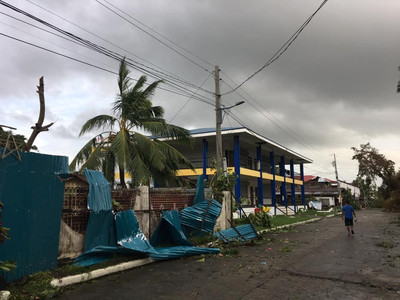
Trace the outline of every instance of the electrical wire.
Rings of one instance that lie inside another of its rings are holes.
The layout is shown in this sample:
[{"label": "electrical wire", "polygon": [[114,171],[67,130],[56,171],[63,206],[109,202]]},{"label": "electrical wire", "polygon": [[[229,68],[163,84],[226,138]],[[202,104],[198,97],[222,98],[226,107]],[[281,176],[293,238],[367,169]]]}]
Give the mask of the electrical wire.
[{"label": "electrical wire", "polygon": [[[198,90],[196,90],[189,98],[186,102],[175,114],[170,120],[169,123],[171,123],[176,117],[188,104],[193,98],[195,94],[196,94]],[[206,85],[206,83],[213,74],[215,72],[211,72],[206,79],[201,85],[200,87],[202,87],[205,83]]]},{"label": "electrical wire", "polygon": [[265,64],[246,79],[241,83],[237,86],[231,90],[221,95],[226,95],[232,93],[238,89],[247,82],[259,73],[278,59],[285,53],[292,44],[311,21],[321,8],[326,4],[328,0],[324,0],[320,6],[318,8],[300,27],[283,45]]},{"label": "electrical wire", "polygon": [[[45,21],[4,1],[0,0],[0,4],[7,7],[36,21],[54,30],[63,34],[76,41],[85,47],[119,61],[124,57],[122,55],[112,51],[85,39],[79,37],[75,35]],[[132,60],[128,58],[126,61],[131,67],[136,69],[156,79],[163,79],[166,83],[171,85],[175,87],[180,84],[172,81],[177,81],[182,84],[190,86],[194,88],[200,88],[195,85],[182,80],[177,78],[174,78],[169,75],[150,67]],[[211,94],[215,94],[212,92],[201,88],[202,90]],[[193,91],[189,91],[190,94]]]},{"label": "electrical wire", "polygon": [[[164,35],[145,24],[137,19],[133,17],[119,8],[108,1],[106,0],[102,0],[113,7],[119,11],[143,26],[160,36],[172,44],[176,46],[181,49],[197,58],[212,67],[216,66],[215,65],[207,61],[191,51],[181,46]],[[28,1],[30,0],[26,0]]]},{"label": "electrical wire", "polygon": [[104,4],[97,0],[95,1],[124,20],[132,25],[150,36],[171,50],[186,59],[205,71],[209,73],[211,72],[206,68],[201,65],[188,57],[172,47],[155,36],[129,20],[116,11]]},{"label": "electrical wire", "polygon": [[[296,141],[305,147],[325,160],[327,160],[326,156],[320,153],[315,149],[310,146],[303,140],[287,125],[276,117],[273,113],[269,112],[266,108],[262,106],[260,102],[246,92],[244,89],[240,87],[241,91],[242,91],[249,97],[247,98],[240,94],[239,91],[235,90],[235,94],[236,93],[251,106],[260,114],[271,122],[285,133]],[[268,112],[276,121],[276,122],[266,115],[264,111]],[[222,79],[220,80],[230,88],[232,88],[227,82]],[[228,75],[221,71],[227,78],[235,84],[232,79],[230,79]],[[260,109],[257,108],[252,102],[253,101],[258,105]],[[278,122],[284,126],[280,126],[277,122]],[[287,130],[284,128],[283,127],[287,128]]]},{"label": "electrical wire", "polygon": [[[119,75],[118,72],[112,71],[102,67],[100,67],[91,63],[86,62],[68,55],[63,54],[53,50],[46,48],[18,38],[8,35],[4,33],[0,32],[0,35],[19,42],[23,43],[50,53],[69,59],[100,70],[116,75]],[[188,93],[187,91],[181,92],[172,91],[172,90],[165,88],[161,87],[157,87],[160,89],[177,95],[188,97]],[[195,97],[191,97],[196,100],[213,106],[214,104],[212,100],[210,99],[199,97]],[[136,79],[131,78],[135,81],[137,81],[137,79]]]},{"label": "electrical wire", "polygon": [[130,54],[135,57],[171,75],[172,75],[181,80],[184,80],[178,76],[173,74],[167,70],[159,66],[158,66],[151,62],[142,58],[128,50],[123,48],[116,44],[107,40],[104,38],[84,28],[75,23],[70,21],[63,17],[37,4],[30,0],[26,0],[26,1],[51,14],[74,26],[96,37],[109,44],[114,46],[119,49],[125,52]]},{"label": "electrical wire", "polygon": [[72,57],[55,51],[48,49],[20,39],[10,36],[1,32],[0,31],[0,35],[20,42],[34,47],[51,53],[64,57],[83,64],[102,70],[106,72],[118,75],[118,73],[101,67],[95,65],[78,59]]}]

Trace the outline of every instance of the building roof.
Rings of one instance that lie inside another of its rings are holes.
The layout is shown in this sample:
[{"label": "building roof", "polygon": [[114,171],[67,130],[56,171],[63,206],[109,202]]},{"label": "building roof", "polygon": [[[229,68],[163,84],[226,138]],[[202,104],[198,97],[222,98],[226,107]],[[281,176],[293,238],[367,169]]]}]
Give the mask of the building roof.
[{"label": "building roof", "polygon": [[[295,163],[312,163],[312,160],[290,149],[255,132],[248,128],[244,127],[230,127],[228,128],[222,128],[221,131],[222,138],[226,137],[230,135],[238,135],[242,145],[242,142],[254,145],[255,146],[262,145],[263,150],[274,151],[276,155],[284,155],[288,158],[293,159]],[[204,138],[214,136],[216,135],[216,128],[199,128],[190,130],[191,138]]]},{"label": "building roof", "polygon": [[[329,179],[320,177],[319,176],[311,175],[304,175],[304,182],[306,183],[310,181],[317,180],[317,182],[322,183],[328,183],[334,184],[338,183],[334,180]],[[295,178],[300,180],[301,177],[299,176],[295,176]]]}]

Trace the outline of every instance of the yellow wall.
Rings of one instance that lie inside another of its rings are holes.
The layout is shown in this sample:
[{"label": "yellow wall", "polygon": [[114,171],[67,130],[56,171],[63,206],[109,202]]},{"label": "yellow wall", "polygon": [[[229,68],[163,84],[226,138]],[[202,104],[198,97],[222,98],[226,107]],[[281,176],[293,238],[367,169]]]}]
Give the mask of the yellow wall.
[{"label": "yellow wall", "polygon": [[[189,169],[181,169],[177,171],[177,176],[183,176],[187,177],[192,176],[198,176],[203,174],[203,168],[198,168],[193,170]],[[259,178],[259,171],[249,169],[240,167],[240,174],[244,176]],[[273,175],[269,173],[263,172],[263,180],[273,180]],[[215,175],[215,169],[207,168],[206,171],[207,175]],[[275,180],[278,182],[284,182],[284,177],[277,175],[275,175]],[[292,178],[286,177],[286,184],[292,184],[293,182]],[[303,181],[294,179],[294,183],[297,185],[303,185]],[[129,173],[125,173],[125,179],[129,181],[131,177]],[[120,176],[118,171],[115,174],[115,180],[119,180]],[[230,173],[234,173],[234,168],[229,166],[228,171]]]},{"label": "yellow wall", "polygon": [[[194,170],[194,171],[190,169],[181,169],[177,171],[177,176],[198,176],[203,174],[203,170],[202,168],[198,168]],[[244,176],[259,178],[259,171],[249,169],[240,167],[240,174]],[[273,180],[273,176],[272,174],[263,172],[263,179],[266,180]],[[275,175],[275,180],[279,182],[284,182],[284,177],[277,175]],[[212,175],[216,172],[215,171],[214,169],[207,168],[206,171],[207,175]],[[292,178],[288,177],[286,177],[286,183],[289,184],[293,183],[293,182]],[[298,185],[302,185],[304,183],[300,180],[294,180],[294,183]],[[231,167],[229,169],[228,167],[228,172],[233,173],[235,168]]]}]

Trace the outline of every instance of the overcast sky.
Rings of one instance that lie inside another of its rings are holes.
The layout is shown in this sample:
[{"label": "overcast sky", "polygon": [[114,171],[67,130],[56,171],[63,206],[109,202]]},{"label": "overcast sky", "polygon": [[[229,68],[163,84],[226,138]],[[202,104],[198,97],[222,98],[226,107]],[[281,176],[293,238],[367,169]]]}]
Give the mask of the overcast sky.
[{"label": "overcast sky", "polygon": [[[237,92],[222,96],[222,104],[228,106],[244,99],[246,103],[231,110],[232,116],[225,117],[223,126],[245,126],[315,161],[305,167],[305,174],[335,179],[332,163],[335,152],[340,180],[353,181],[357,173],[357,163],[351,159],[353,154],[351,147],[369,142],[383,154],[400,166],[400,138],[399,134],[400,94],[396,93],[400,61],[400,0],[329,0],[282,56],[243,85]],[[221,70],[221,93],[226,93],[262,67],[318,8],[323,0],[267,0],[261,1],[211,0],[196,1],[180,0],[88,1],[8,0],[14,6],[66,31],[145,65],[146,70],[157,70],[191,84],[195,87],[185,86],[179,92],[166,83],[161,86],[171,91],[157,90],[152,103],[165,107],[166,120],[189,129],[215,126],[214,95],[205,91],[199,91],[200,99],[191,99],[187,94],[204,84],[202,88],[214,92],[214,80],[210,73],[217,64]],[[65,155],[71,160],[92,135],[78,136],[82,124],[88,119],[102,113],[109,113],[117,91],[118,61],[21,22],[21,20],[55,33],[55,31],[0,4],[0,33],[93,65],[110,71],[101,70],[4,36],[0,34],[0,124],[16,127],[18,133],[28,136],[38,116],[39,104],[36,89],[41,75],[45,79],[46,118],[44,124],[56,121],[49,132],[40,133],[35,142],[41,153]],[[143,73],[132,69],[132,78],[137,78]],[[163,44],[136,27],[140,27],[159,39]],[[119,16],[109,10],[106,6],[118,12]]]}]

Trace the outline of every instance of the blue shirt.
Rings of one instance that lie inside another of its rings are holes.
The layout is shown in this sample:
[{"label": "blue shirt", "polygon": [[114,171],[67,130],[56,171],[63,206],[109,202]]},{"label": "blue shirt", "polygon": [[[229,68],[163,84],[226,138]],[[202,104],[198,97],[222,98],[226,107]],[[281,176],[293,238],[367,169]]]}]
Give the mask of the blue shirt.
[{"label": "blue shirt", "polygon": [[354,209],[351,205],[345,205],[342,208],[343,213],[344,211],[344,217],[348,219],[353,219],[353,215]]}]

